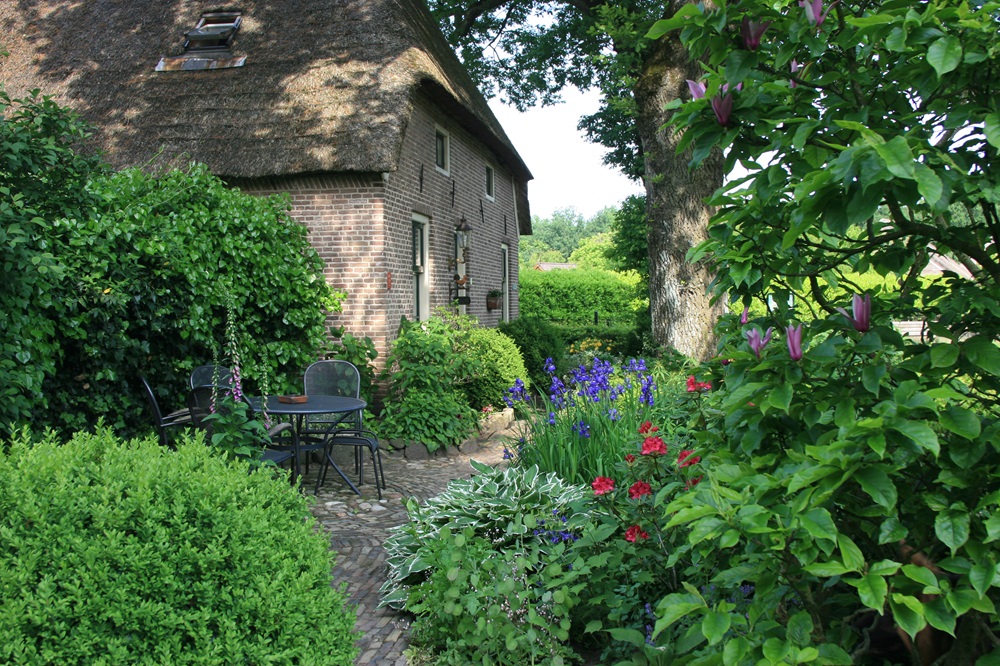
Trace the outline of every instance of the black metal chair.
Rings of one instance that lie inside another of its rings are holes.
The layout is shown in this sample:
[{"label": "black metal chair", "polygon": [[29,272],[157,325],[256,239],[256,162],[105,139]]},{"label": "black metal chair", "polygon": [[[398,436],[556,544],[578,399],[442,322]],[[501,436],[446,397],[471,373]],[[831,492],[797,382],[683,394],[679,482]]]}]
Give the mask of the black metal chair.
[{"label": "black metal chair", "polygon": [[[229,391],[229,386],[200,385],[192,388],[189,404],[192,426],[205,430],[210,439],[212,429],[211,420],[206,420],[206,416],[216,410],[225,408],[217,401],[218,397]],[[289,423],[279,423],[266,430],[272,443],[263,449],[261,460],[265,462],[272,462],[276,465],[280,465],[294,458],[294,452],[280,443],[290,439],[293,426]]]},{"label": "black metal chair", "polygon": [[144,389],[150,413],[161,444],[167,447],[171,446],[168,429],[181,428],[192,425],[192,417],[189,409],[180,410],[164,415],[161,410],[153,388],[145,376],[139,376]]},{"label": "black metal chair", "polygon": [[192,372],[189,379],[191,389],[201,386],[217,386],[229,388],[232,384],[232,373],[230,369],[224,366],[210,365],[197,366]]},{"label": "black metal chair", "polygon": [[[386,486],[377,435],[363,428],[363,413],[359,410],[342,419],[325,416],[311,417],[307,420],[301,436],[316,441],[323,441],[328,446],[355,446],[355,472],[359,478],[359,484],[364,484],[364,467],[362,459],[362,449],[367,449],[371,455],[377,492],[380,500]],[[325,360],[312,363],[304,373],[305,395],[326,395],[360,398],[360,374],[357,368],[346,360]],[[330,460],[325,456],[323,468],[317,483],[317,490],[325,479]]]}]

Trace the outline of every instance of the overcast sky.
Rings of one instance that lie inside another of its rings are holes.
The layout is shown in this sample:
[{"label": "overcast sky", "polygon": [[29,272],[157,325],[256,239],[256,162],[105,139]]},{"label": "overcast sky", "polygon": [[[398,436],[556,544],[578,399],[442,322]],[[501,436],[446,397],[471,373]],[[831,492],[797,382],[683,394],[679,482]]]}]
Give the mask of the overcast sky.
[{"label": "overcast sky", "polygon": [[587,142],[582,133],[576,128],[581,116],[597,110],[599,97],[597,92],[580,93],[573,88],[564,92],[564,103],[548,107],[533,107],[523,114],[493,99],[490,105],[520,155],[534,176],[528,187],[531,214],[547,220],[556,209],[574,208],[586,219],[608,206],[616,206],[629,195],[642,193],[641,184],[630,181],[614,169],[602,164],[604,150],[601,146]]}]

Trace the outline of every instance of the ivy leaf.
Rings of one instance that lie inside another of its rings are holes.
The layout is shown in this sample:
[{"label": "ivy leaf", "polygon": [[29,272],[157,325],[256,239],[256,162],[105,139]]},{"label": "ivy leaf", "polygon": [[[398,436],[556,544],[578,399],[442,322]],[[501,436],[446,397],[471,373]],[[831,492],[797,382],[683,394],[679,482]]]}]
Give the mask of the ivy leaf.
[{"label": "ivy leaf", "polygon": [[927,61],[935,70],[939,78],[943,75],[954,70],[960,64],[962,56],[962,49],[961,44],[957,38],[951,35],[947,35],[938,39],[929,47],[927,55]]}]

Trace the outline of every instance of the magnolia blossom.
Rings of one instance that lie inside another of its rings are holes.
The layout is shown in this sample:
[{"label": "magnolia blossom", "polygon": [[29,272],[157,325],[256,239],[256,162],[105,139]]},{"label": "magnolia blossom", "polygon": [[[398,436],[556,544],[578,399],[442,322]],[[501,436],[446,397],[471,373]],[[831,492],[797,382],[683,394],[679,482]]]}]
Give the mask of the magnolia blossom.
[{"label": "magnolia blossom", "polygon": [[786,340],[790,356],[793,361],[799,361],[802,357],[802,325],[800,323],[798,326],[786,325]]},{"label": "magnolia blossom", "polygon": [[727,92],[728,85],[724,84],[722,88],[722,95],[712,98],[711,105],[719,124],[725,127],[729,127],[731,114],[733,107],[733,99],[731,94]]},{"label": "magnolia blossom", "polygon": [[870,329],[871,305],[871,300],[870,295],[866,294],[863,298],[859,295],[854,295],[852,299],[852,312],[853,316],[849,315],[843,308],[837,308],[837,311],[844,315],[856,330],[860,332],[866,332]]},{"label": "magnolia blossom", "polygon": [[763,347],[772,339],[773,327],[769,327],[762,339],[760,330],[755,327],[745,333],[751,350],[752,350],[759,359]]},{"label": "magnolia blossom", "polygon": [[703,83],[691,80],[686,81],[693,99],[701,99],[705,97],[706,87]]},{"label": "magnolia blossom", "polygon": [[[804,65],[797,62],[797,60],[793,59],[790,64],[790,71],[793,77],[800,71],[804,69]],[[790,87],[793,88],[797,87],[797,83],[794,79],[790,79]]]},{"label": "magnolia blossom", "polygon": [[602,495],[614,490],[615,482],[612,478],[599,476],[592,482],[592,486],[595,495]]},{"label": "magnolia blossom", "polygon": [[827,15],[832,7],[837,4],[837,0],[833,2],[824,10],[824,4],[823,0],[800,0],[799,4],[804,9],[806,17],[809,23],[816,26],[818,29],[822,27]]},{"label": "magnolia blossom", "polygon": [[634,542],[638,540],[644,540],[649,538],[649,534],[637,525],[632,525],[626,530],[625,537],[625,541]]},{"label": "magnolia blossom", "polygon": [[745,47],[751,51],[755,51],[759,46],[762,36],[772,22],[768,21],[761,23],[751,21],[747,18],[744,18],[741,25],[741,34]]},{"label": "magnolia blossom", "polygon": [[746,325],[749,321],[749,307],[745,307],[740,317],[739,321],[741,325]]}]

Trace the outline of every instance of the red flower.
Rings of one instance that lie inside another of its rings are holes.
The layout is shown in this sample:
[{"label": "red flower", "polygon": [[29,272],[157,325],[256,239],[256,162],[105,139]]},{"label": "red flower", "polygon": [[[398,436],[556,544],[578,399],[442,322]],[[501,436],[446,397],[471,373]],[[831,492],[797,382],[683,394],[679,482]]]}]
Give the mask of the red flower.
[{"label": "red flower", "polygon": [[641,453],[643,455],[650,455],[654,454],[659,455],[664,455],[668,452],[662,438],[655,436],[652,437],[647,437],[643,443]]},{"label": "red flower", "polygon": [[627,454],[625,457],[625,461],[629,464],[635,463],[634,462],[636,457],[632,454]]},{"label": "red flower", "polygon": [[693,392],[697,391],[697,382],[694,375],[690,375],[687,379],[687,392]]},{"label": "red flower", "polygon": [[712,386],[710,382],[698,382],[692,374],[687,380],[687,392],[698,392],[707,390],[711,390]]},{"label": "red flower", "polygon": [[658,427],[653,426],[651,422],[647,420],[642,424],[638,430],[639,434],[645,434],[654,433],[658,431]]},{"label": "red flower", "polygon": [[687,489],[690,489],[699,484],[702,479],[702,475],[697,477],[694,477],[688,480],[686,484]]},{"label": "red flower", "polygon": [[649,538],[648,532],[644,531],[637,525],[633,525],[626,530],[625,537],[625,541],[634,542],[638,540],[644,540]]},{"label": "red flower", "polygon": [[614,490],[615,482],[612,478],[598,476],[591,484],[595,494],[599,496]]},{"label": "red flower", "polygon": [[647,483],[643,481],[636,481],[629,489],[629,494],[632,499],[638,499],[646,495],[651,495],[651,486]]},{"label": "red flower", "polygon": [[692,450],[684,450],[679,453],[677,461],[679,466],[682,468],[699,463],[701,457],[692,455],[696,452]]}]

